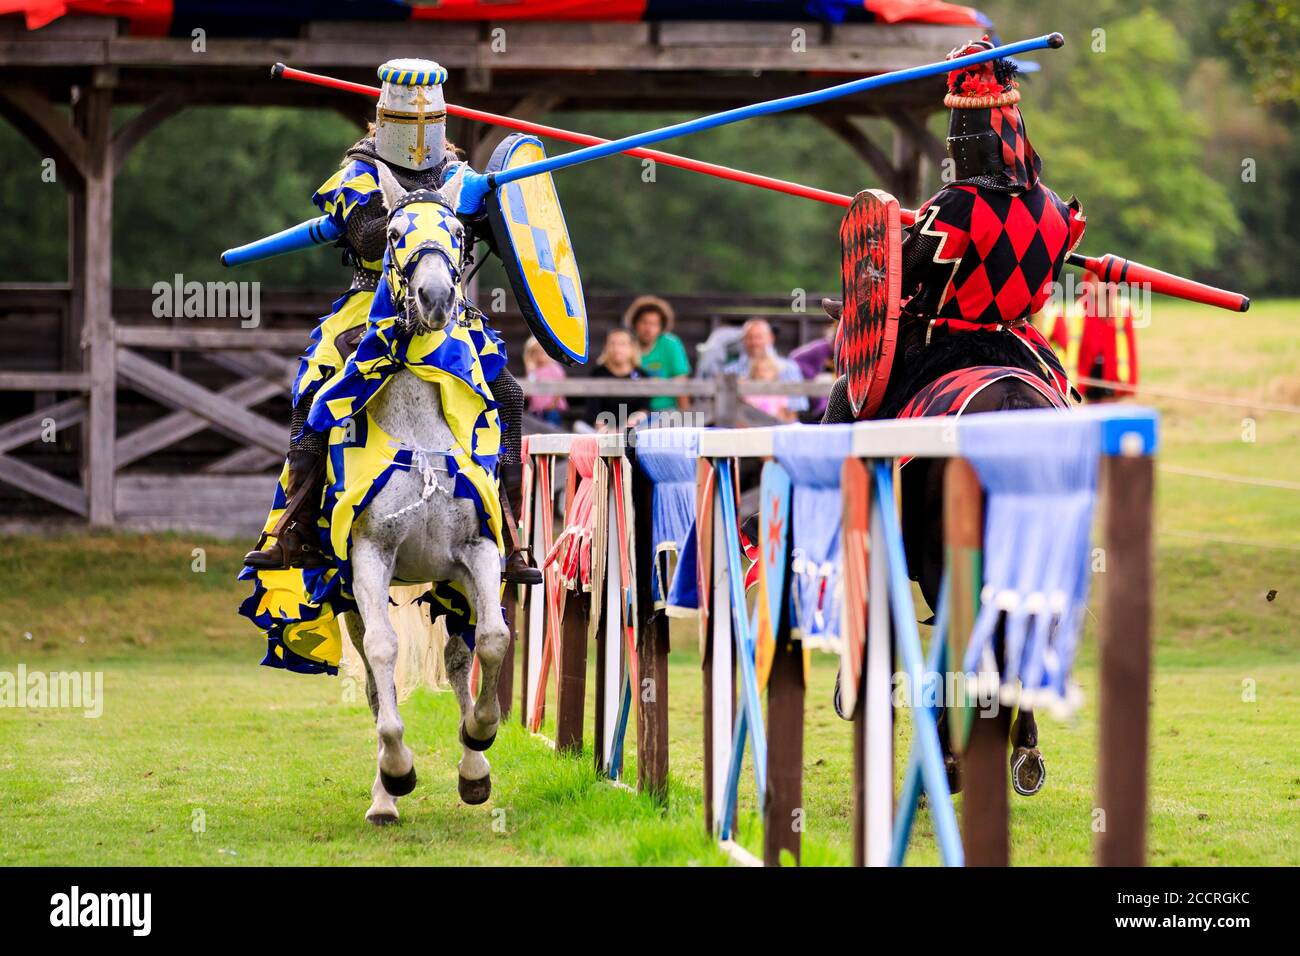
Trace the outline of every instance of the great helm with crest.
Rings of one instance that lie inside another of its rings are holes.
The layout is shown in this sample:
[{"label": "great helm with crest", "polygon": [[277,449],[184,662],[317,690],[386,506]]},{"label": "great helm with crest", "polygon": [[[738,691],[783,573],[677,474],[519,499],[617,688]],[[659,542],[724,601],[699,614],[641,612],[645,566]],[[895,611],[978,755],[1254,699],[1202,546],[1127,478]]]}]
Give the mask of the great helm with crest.
[{"label": "great helm with crest", "polygon": [[430,60],[409,58],[390,60],[378,68],[382,88],[377,107],[375,126],[375,149],[380,158],[391,166],[412,170],[427,170],[442,162],[446,140],[446,110],[442,87],[448,72],[438,64]]},{"label": "great helm with crest", "polygon": [[[955,164],[956,180],[972,180],[985,187],[1019,191],[1037,184],[1041,162],[1030,144],[1019,108],[1020,93],[1016,79],[1017,67],[1011,60],[1003,58],[965,67],[948,73],[944,105],[951,109],[947,148]],[[951,59],[992,49],[994,45],[988,36],[955,49],[947,56]]]}]

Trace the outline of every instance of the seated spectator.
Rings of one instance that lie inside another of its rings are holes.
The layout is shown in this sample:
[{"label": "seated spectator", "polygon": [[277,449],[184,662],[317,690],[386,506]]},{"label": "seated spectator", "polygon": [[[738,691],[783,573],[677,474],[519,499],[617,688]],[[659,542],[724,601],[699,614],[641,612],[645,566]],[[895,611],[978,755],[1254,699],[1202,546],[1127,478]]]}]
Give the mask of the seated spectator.
[{"label": "seated spectator", "polygon": [[649,377],[640,364],[640,354],[633,336],[627,329],[615,328],[608,333],[604,347],[591,374],[593,394],[586,399],[584,418],[593,425],[598,432],[618,431],[625,425],[634,427],[645,420],[649,399],[642,397],[599,396],[600,380],[637,380]]},{"label": "seated spectator", "polygon": [[[792,350],[789,357],[799,368],[806,381],[823,380],[833,382],[836,377],[834,363],[834,340],[836,332],[836,324],[831,324],[826,327],[823,335]],[[827,403],[827,398],[817,398],[812,401],[811,414],[819,421]]]},{"label": "seated spectator", "polygon": [[[770,356],[778,365],[778,381],[801,382],[805,379],[796,364],[778,354],[774,348],[775,336],[770,324],[763,318],[755,317],[747,321],[742,328],[742,355],[735,361],[723,367],[723,374],[735,374],[739,378],[749,378],[752,363],[764,356]],[[785,396],[788,410],[796,416],[808,410],[809,404],[806,396]]]},{"label": "seated spectator", "polygon": [[[743,398],[747,403],[784,423],[790,423],[796,420],[795,412],[790,408],[790,396],[776,395],[753,395]],[[745,380],[759,382],[777,382],[781,380],[781,368],[775,356],[771,354],[763,354],[750,362],[748,375]]]},{"label": "seated spectator", "polygon": [[[650,376],[671,379],[684,379],[690,375],[691,367],[685,347],[680,339],[671,331],[675,322],[675,314],[668,302],[655,296],[643,295],[635,299],[624,312],[623,325],[635,335],[640,352],[642,369]],[[676,408],[686,409],[690,407],[689,397],[657,396],[649,400],[649,410],[653,412]]]},{"label": "seated spectator", "polygon": [[[527,382],[550,382],[563,381],[567,378],[564,368],[547,353],[535,338],[531,337],[527,340],[524,350],[524,361]],[[565,396],[551,395],[530,395],[528,397],[528,409],[530,413],[550,424],[558,427],[562,425],[563,413],[568,408]]]}]

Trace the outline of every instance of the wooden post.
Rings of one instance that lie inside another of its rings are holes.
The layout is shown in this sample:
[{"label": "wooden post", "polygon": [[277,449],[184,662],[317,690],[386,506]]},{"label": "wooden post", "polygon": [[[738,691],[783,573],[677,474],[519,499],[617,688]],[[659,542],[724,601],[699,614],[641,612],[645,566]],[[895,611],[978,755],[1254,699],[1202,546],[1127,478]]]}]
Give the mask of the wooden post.
[{"label": "wooden post", "polygon": [[915,206],[920,198],[921,166],[923,155],[921,148],[907,127],[895,121],[893,132],[893,165],[897,173],[898,190],[897,197],[906,206]]},{"label": "wooden post", "polygon": [[669,689],[668,654],[670,649],[668,621],[664,611],[654,609],[652,511],[653,484],[640,468],[633,447],[628,454],[632,462],[631,475],[637,625],[636,653],[641,686],[635,688],[637,717],[638,791],[651,794],[661,804],[667,801],[669,760],[668,739],[668,697]]},{"label": "wooden post", "polygon": [[1150,687],[1151,683],[1152,507],[1155,469],[1151,456],[1109,456],[1102,459],[1102,483],[1105,505],[1103,543],[1106,560],[1099,646],[1100,668],[1098,805],[1101,828],[1096,846],[1097,863],[1103,866],[1142,866],[1145,862]]},{"label": "wooden post", "polygon": [[801,643],[790,638],[787,622],[777,634],[777,646],[768,683],[768,754],[764,828],[764,862],[766,866],[781,866],[781,851],[789,851],[798,863],[803,823],[802,791],[804,703],[803,653]]},{"label": "wooden post", "polygon": [[111,112],[113,94],[98,72],[90,85],[81,89],[78,111],[87,148],[83,198],[73,209],[84,218],[72,237],[79,247],[72,253],[72,266],[84,269],[84,285],[81,292],[83,343],[88,352],[86,366],[90,375],[89,418],[85,433],[83,469],[88,500],[88,513],[91,525],[106,526],[114,523],[114,474],[116,371],[112,316],[112,214],[113,180]]},{"label": "wooden post", "polygon": [[[1010,712],[999,705],[996,714],[988,715],[976,710],[949,707],[948,714],[949,737],[957,751],[964,749],[962,767],[964,794],[962,809],[963,837],[967,866],[1006,866],[1009,862],[1009,811],[1007,745]],[[982,489],[972,464],[958,457],[947,463],[944,482],[944,525],[946,560],[949,578],[949,672],[961,672],[966,645],[976,617],[982,580],[981,563],[983,518]],[[963,729],[969,718],[970,727],[968,740]]]},{"label": "wooden post", "polygon": [[557,699],[556,750],[562,753],[576,753],[581,751],[583,743],[583,723],[585,700],[588,624],[590,609],[590,594],[572,592],[566,597],[561,625],[559,676]]},{"label": "wooden post", "polygon": [[715,427],[739,427],[743,424],[739,421],[740,411],[740,401],[737,376],[733,374],[723,374],[715,380],[717,390],[715,394],[714,405],[713,423]]}]

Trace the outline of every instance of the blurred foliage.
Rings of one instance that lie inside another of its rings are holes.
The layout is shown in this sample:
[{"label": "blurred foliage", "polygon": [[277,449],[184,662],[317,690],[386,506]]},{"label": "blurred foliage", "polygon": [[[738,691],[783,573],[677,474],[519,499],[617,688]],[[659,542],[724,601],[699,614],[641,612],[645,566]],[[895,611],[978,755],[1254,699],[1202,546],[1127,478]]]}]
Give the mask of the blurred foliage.
[{"label": "blurred foliage", "polygon": [[[1015,0],[979,2],[1008,39],[1061,30],[1067,47],[1034,56],[1044,69],[1023,78],[1026,124],[1044,163],[1044,180],[1064,196],[1079,195],[1089,220],[1085,251],[1118,253],[1163,269],[1261,294],[1300,292],[1300,271],[1290,266],[1300,248],[1300,144],[1294,100],[1278,94],[1296,49],[1283,32],[1296,8],[1280,3],[1246,0],[1211,6],[1176,0],[1149,0],[1138,9],[1124,0],[1094,0],[1085,6]],[[659,166],[652,170],[636,159],[614,158],[556,174],[586,284],[592,289],[771,293],[838,289],[837,208]],[[216,262],[219,251],[314,215],[310,193],[329,175],[359,130],[333,112],[206,108],[187,111],[164,124],[137,147],[118,179],[115,195],[115,279],[120,285],[148,285],[179,272],[191,279],[231,278]],[[805,115],[766,118],[663,144],[665,150],[847,193],[876,184],[874,176],[843,142]],[[11,129],[0,125],[0,203],[6,211],[0,253],[3,281],[61,281],[66,271],[67,200],[63,189],[41,183],[40,156]],[[347,277],[334,250],[318,250],[240,269],[240,278],[264,280],[269,286],[342,286]],[[562,114],[543,118],[558,125],[613,137],[683,118],[674,114]],[[891,132],[874,120],[865,129],[888,152]],[[489,288],[502,283],[498,265],[490,263],[481,274]],[[930,128],[942,137],[947,115],[938,111]],[[936,170],[930,170],[927,191],[937,187]]]},{"label": "blurred foliage", "polygon": [[1235,6],[1223,31],[1224,37],[1234,44],[1246,65],[1259,98],[1265,103],[1300,105],[1300,5],[1293,0],[1252,0]]}]

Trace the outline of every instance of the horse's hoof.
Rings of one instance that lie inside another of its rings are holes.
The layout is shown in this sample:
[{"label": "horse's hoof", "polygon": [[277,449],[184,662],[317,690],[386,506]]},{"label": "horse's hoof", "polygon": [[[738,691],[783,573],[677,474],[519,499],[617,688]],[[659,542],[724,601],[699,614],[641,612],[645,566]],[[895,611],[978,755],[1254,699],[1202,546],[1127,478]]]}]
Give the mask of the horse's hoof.
[{"label": "horse's hoof", "polygon": [[473,780],[460,776],[458,780],[458,792],[461,799],[466,805],[479,805],[484,803],[489,799],[491,792],[491,779],[489,775]]},{"label": "horse's hoof", "polygon": [[1022,796],[1031,796],[1037,794],[1043,788],[1046,778],[1046,769],[1041,752],[1036,748],[1016,747],[1011,757],[1011,779],[1015,791]]},{"label": "horse's hoof", "polygon": [[479,740],[471,737],[467,734],[464,722],[462,721],[459,728],[459,738],[461,743],[470,750],[481,752],[488,750],[492,745],[496,737],[495,730],[492,735],[485,740]]},{"label": "horse's hoof", "polygon": [[399,777],[391,776],[380,769],[379,774],[385,791],[392,796],[397,797],[408,795],[415,789],[417,781],[416,771],[413,765],[408,773]]},{"label": "horse's hoof", "polygon": [[386,826],[396,824],[399,818],[396,810],[384,810],[382,811],[371,811],[366,813],[366,821],[375,826]]}]

